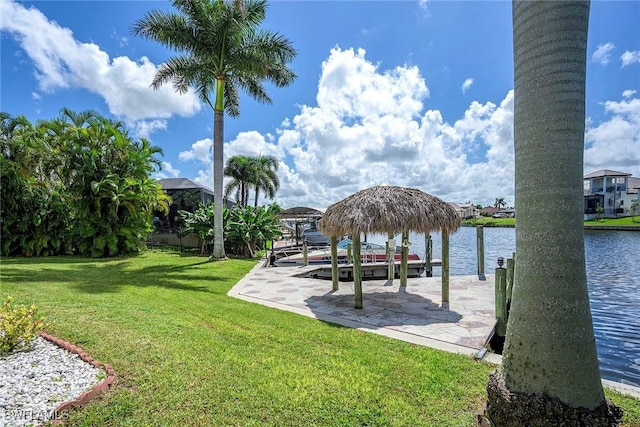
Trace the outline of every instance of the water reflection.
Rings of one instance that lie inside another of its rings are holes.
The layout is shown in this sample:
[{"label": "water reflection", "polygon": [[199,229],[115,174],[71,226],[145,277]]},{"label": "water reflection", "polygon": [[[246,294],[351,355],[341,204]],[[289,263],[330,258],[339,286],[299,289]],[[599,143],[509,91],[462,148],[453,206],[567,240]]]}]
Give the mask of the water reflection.
[{"label": "water reflection", "polygon": [[[602,377],[640,387],[640,233],[620,231],[585,231],[585,243],[587,278],[595,333]],[[451,275],[469,275],[477,273],[476,249],[476,228],[464,227],[450,238]],[[495,270],[497,257],[510,258],[515,250],[515,230],[511,228],[484,228],[485,248],[485,272],[490,273]],[[411,251],[423,256],[425,250],[424,235],[411,235],[410,239],[412,243]],[[440,234],[433,234],[434,258],[440,258],[441,250]],[[385,236],[371,236],[368,240],[384,244]],[[434,270],[434,275],[440,275],[441,271],[437,266]]]}]

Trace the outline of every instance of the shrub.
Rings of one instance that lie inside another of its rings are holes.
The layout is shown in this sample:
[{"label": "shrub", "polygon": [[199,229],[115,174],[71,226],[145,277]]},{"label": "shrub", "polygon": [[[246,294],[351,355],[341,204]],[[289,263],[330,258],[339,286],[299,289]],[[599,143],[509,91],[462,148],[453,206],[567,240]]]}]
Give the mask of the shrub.
[{"label": "shrub", "polygon": [[7,353],[16,350],[24,350],[28,348],[33,340],[44,327],[43,319],[36,318],[37,307],[34,304],[29,307],[23,306],[13,308],[13,299],[10,295],[0,308],[0,354]]}]

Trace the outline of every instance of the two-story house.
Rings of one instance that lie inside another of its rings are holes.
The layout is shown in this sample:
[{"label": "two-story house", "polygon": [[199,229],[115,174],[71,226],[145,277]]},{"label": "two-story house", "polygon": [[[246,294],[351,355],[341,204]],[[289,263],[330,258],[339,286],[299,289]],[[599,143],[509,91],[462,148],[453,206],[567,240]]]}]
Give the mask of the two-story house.
[{"label": "two-story house", "polygon": [[640,178],[634,178],[628,173],[604,169],[593,172],[584,176],[584,211],[585,219],[594,219],[598,204],[604,209],[604,218],[611,218],[627,216],[631,215],[630,210],[631,205],[634,200],[638,200],[638,187],[640,187]]},{"label": "two-story house", "polygon": [[455,209],[458,216],[462,218],[462,219],[475,218],[479,217],[479,211],[476,206],[470,203],[466,203],[462,204],[450,202],[448,203]]}]

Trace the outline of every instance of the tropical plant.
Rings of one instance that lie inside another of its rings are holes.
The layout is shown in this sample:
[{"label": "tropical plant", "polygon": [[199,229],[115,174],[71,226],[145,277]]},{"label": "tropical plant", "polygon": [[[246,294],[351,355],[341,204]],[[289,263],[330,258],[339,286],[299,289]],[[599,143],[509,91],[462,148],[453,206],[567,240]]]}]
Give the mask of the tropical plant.
[{"label": "tropical plant", "polygon": [[185,234],[193,233],[197,235],[201,245],[201,255],[203,255],[212,247],[214,239],[214,214],[215,208],[214,203],[209,203],[205,204],[201,204],[193,213],[188,211],[183,210],[177,211],[184,224],[184,228],[180,231]]},{"label": "tropical plant", "polygon": [[36,317],[37,308],[34,304],[29,307],[23,306],[13,306],[13,297],[8,296],[0,308],[0,355],[11,352],[15,350],[23,350],[28,349],[32,342],[44,327],[44,322],[42,318]]},{"label": "tropical plant", "polygon": [[604,216],[605,211],[604,208],[599,203],[596,204],[595,212],[595,216],[597,220],[601,220]]},{"label": "tropical plant", "polygon": [[64,252],[67,241],[65,234],[72,218],[67,207],[67,198],[59,174],[59,165],[64,163],[58,149],[46,142],[41,126],[35,126],[22,116],[13,117],[7,113],[1,113],[0,156],[0,209],[2,244],[2,254],[33,256],[54,254]]},{"label": "tropical plant", "polygon": [[[265,246],[266,242],[280,237],[281,231],[278,214],[283,210],[275,203],[267,207],[263,206],[255,208],[250,206],[244,207],[239,204],[230,209],[223,207],[224,229],[227,249],[230,254],[253,257],[256,251]],[[195,212],[179,211],[180,216],[184,222],[185,226],[180,232],[184,233],[193,233],[197,235],[201,243],[201,254],[207,253],[211,250],[214,239],[214,202],[199,207]]]},{"label": "tropical plant", "polygon": [[249,206],[245,207],[236,206],[229,210],[225,220],[225,236],[230,252],[238,255],[254,257],[257,250],[265,247],[267,241],[273,240],[281,236],[281,231],[280,222],[278,214],[281,210],[278,205],[253,207]]},{"label": "tropical plant", "polygon": [[214,110],[213,151],[213,180],[215,207],[215,234],[213,258],[224,258],[222,199],[223,195],[223,121],[225,112],[232,117],[239,117],[239,90],[243,89],[249,96],[261,102],[272,103],[263,84],[265,80],[278,87],[289,86],[296,77],[287,64],[295,58],[296,53],[289,41],[280,34],[258,28],[266,16],[266,0],[174,0],[173,5],[178,13],[168,13],[161,11],[151,11],[135,23],[132,33],[158,42],[181,53],[161,65],[151,84],[155,90],[171,80],[179,93],[186,93],[190,86],[194,88],[201,100]]},{"label": "tropical plant", "polygon": [[635,218],[638,212],[638,200],[634,200],[631,202],[630,211],[632,218],[632,222],[636,222],[636,218]]},{"label": "tropical plant", "polygon": [[501,209],[502,209],[507,206],[504,198],[496,198],[493,206],[496,208]]},{"label": "tropical plant", "polygon": [[234,191],[236,200],[242,207],[246,207],[248,203],[249,191],[252,181],[254,181],[254,159],[245,155],[234,155],[228,159],[224,171],[224,175],[231,178],[225,188],[225,198],[228,198]]},{"label": "tropical plant", "polygon": [[130,138],[122,123],[111,121],[91,111],[77,113],[63,108],[59,119],[39,121],[35,127],[22,117],[14,118],[2,112],[0,167],[1,182],[2,254],[31,256],[75,253],[97,257],[114,255],[141,249],[144,245],[144,239],[152,227],[152,210],[167,210],[169,200],[160,186],[150,175],[160,165],[155,156],[161,151],[145,140],[135,141]]},{"label": "tropical plant", "polygon": [[252,182],[251,182],[255,190],[254,208],[258,206],[259,191],[264,191],[267,198],[272,200],[274,197],[280,186],[279,178],[276,172],[277,172],[279,164],[277,159],[273,156],[259,156],[254,159],[254,173]]},{"label": "tropical plant", "polygon": [[225,188],[225,197],[228,197],[235,192],[236,199],[239,204],[244,207],[248,206],[249,190],[253,187],[255,196],[254,201],[254,207],[257,207],[259,195],[260,191],[264,191],[267,198],[273,199],[280,185],[280,182],[276,172],[278,168],[278,159],[272,156],[261,156],[255,157],[243,155],[234,155],[228,159],[224,172],[225,176],[232,178],[227,184]]},{"label": "tropical plant", "polygon": [[[501,369],[491,374],[488,385],[488,415],[495,426],[534,426],[565,425],[616,426],[622,413],[605,400],[600,375],[587,289],[583,231],[583,155],[584,151],[586,56],[589,2],[579,1],[540,2],[536,1],[513,1],[513,21],[515,72],[514,96],[515,190],[518,224],[516,231],[516,261],[513,294]],[[563,206],[562,215],[557,212],[558,206]]]}]

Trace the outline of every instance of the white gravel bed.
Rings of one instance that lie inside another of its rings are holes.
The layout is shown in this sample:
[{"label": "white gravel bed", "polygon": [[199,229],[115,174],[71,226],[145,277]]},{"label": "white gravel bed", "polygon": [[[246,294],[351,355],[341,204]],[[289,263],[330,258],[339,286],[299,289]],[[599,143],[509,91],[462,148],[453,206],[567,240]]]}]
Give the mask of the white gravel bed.
[{"label": "white gravel bed", "polygon": [[[0,357],[0,427],[35,426],[57,417],[54,410],[62,403],[76,399],[106,377],[104,371],[82,360],[79,356],[61,348],[40,337],[36,337],[30,350],[11,353]],[[66,414],[56,414],[60,418],[64,418]]]}]

